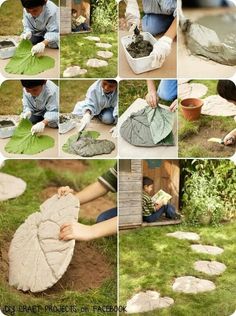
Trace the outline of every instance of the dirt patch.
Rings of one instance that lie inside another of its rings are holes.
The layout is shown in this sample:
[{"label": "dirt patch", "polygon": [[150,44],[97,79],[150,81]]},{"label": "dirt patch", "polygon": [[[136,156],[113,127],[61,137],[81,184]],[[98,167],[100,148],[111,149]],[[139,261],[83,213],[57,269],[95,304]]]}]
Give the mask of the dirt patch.
[{"label": "dirt patch", "polygon": [[40,167],[46,168],[58,171],[62,170],[65,171],[69,171],[82,172],[86,170],[88,166],[87,162],[83,160],[84,161],[78,160],[72,160],[64,159],[62,160],[56,159],[54,160],[39,160],[38,163]]},{"label": "dirt patch", "polygon": [[8,277],[9,265],[8,256],[8,252],[10,245],[10,241],[3,241],[1,242],[0,253],[0,275],[2,280],[8,283]]},{"label": "dirt patch", "polygon": [[105,211],[114,207],[115,207],[115,203],[108,198],[109,197],[100,197],[94,201],[87,203],[81,206],[80,210],[79,215],[80,218],[95,219],[99,216],[98,215]]},{"label": "dirt patch", "polygon": [[49,186],[51,187],[48,187],[43,190],[42,191],[40,195],[41,202],[42,201],[44,201],[51,197],[55,194],[57,194],[58,190],[58,187],[53,186]]}]

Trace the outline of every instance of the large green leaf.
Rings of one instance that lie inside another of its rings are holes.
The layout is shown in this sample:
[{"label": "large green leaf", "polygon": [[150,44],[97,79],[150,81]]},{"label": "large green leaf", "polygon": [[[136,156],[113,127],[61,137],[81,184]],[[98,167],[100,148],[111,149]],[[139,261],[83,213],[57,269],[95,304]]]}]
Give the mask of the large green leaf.
[{"label": "large green leaf", "polygon": [[6,66],[5,69],[6,72],[16,74],[20,74],[33,75],[37,74],[54,67],[55,63],[54,59],[50,57],[46,56],[32,56],[31,52],[32,44],[29,40],[22,40],[18,46],[16,50],[14,55]]},{"label": "large green leaf", "polygon": [[10,153],[19,154],[27,154],[31,155],[36,154],[50,148],[54,146],[54,140],[52,137],[43,135],[37,136],[39,135],[32,135],[31,133],[32,123],[27,119],[22,119],[19,124],[14,133],[12,137],[5,147],[6,152]]}]

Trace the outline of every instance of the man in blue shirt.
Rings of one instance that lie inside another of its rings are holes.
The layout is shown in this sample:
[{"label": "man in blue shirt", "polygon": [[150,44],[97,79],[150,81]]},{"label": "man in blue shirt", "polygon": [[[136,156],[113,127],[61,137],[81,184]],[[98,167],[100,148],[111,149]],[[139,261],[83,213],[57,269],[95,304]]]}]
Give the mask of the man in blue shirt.
[{"label": "man in blue shirt", "polygon": [[31,51],[33,55],[43,53],[46,46],[53,48],[58,48],[59,38],[59,26],[58,22],[59,18],[59,10],[57,6],[53,2],[49,0],[21,0],[22,4],[24,8],[23,13],[23,25],[24,29],[20,39],[29,39],[32,43],[34,45]]},{"label": "man in blue shirt", "polygon": [[58,86],[49,80],[21,80],[23,88],[23,100],[22,98],[23,106],[23,111],[20,116],[24,119],[29,119],[33,125],[31,130],[32,134],[44,132],[45,125],[53,128],[57,128],[58,124],[58,106],[59,102],[58,91]]}]

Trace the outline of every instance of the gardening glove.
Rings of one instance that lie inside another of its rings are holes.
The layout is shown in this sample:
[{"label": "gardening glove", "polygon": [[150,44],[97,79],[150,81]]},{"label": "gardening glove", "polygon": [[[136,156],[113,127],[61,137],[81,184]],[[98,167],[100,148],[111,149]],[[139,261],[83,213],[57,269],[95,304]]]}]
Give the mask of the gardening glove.
[{"label": "gardening glove", "polygon": [[125,0],[126,4],[127,4],[126,7],[125,17],[127,26],[129,30],[129,32],[133,32],[136,26],[139,28],[140,22],[140,16],[139,7],[137,1],[138,0]]},{"label": "gardening glove", "polygon": [[164,36],[163,36],[154,44],[153,49],[153,50],[150,55],[155,57],[152,63],[152,67],[159,66],[157,67],[161,67],[163,64],[167,56],[170,54],[171,50],[171,45],[173,41],[170,37]]},{"label": "gardening glove", "polygon": [[20,115],[20,119],[29,119],[31,116],[31,111],[29,110],[26,111],[21,113]]},{"label": "gardening glove", "polygon": [[29,31],[24,33],[23,32],[20,36],[20,39],[23,40],[28,40],[32,37],[32,33]]},{"label": "gardening glove", "polygon": [[34,125],[31,129],[32,136],[33,135],[36,133],[42,133],[44,131],[45,125],[42,121]]},{"label": "gardening glove", "polygon": [[45,49],[45,45],[46,46],[43,42],[41,42],[37,44],[32,47],[31,52],[32,56],[34,56],[36,54],[43,53]]},{"label": "gardening glove", "polygon": [[81,124],[80,124],[78,132],[81,132],[82,131],[90,124],[91,120],[91,114],[88,112],[86,112],[82,118],[81,120]]},{"label": "gardening glove", "polygon": [[117,138],[118,136],[118,129],[117,125],[113,127],[108,131],[112,134],[112,138]]}]

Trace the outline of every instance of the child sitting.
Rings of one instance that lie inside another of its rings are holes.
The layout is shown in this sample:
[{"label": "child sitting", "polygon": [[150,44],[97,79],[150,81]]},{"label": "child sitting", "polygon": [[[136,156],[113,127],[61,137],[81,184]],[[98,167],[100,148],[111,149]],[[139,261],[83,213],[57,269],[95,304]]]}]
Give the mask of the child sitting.
[{"label": "child sitting", "polygon": [[165,214],[166,218],[171,219],[178,219],[180,216],[176,213],[175,208],[173,205],[169,204],[163,205],[162,203],[156,204],[154,204],[151,198],[151,195],[153,191],[153,180],[147,177],[143,177],[143,186],[142,203],[142,207],[143,221],[148,222],[153,222],[157,221],[161,217],[163,213]]},{"label": "child sitting", "polygon": [[20,116],[21,118],[25,119],[29,119],[34,125],[31,130],[32,134],[44,132],[45,125],[53,128],[57,128],[58,124],[58,104],[59,100],[58,95],[58,86],[49,80],[21,80],[23,88],[23,100],[22,98],[23,106],[23,111]]},{"label": "child sitting", "polygon": [[59,12],[58,8],[52,1],[48,0],[21,0],[22,6],[24,7],[23,14],[23,27],[24,29],[21,35],[21,39],[28,39],[32,42],[33,46],[31,51],[33,55],[43,53],[46,46],[53,48],[58,48],[59,38],[59,27],[58,22]]},{"label": "child sitting", "polygon": [[116,80],[98,80],[91,85],[88,90],[84,101],[80,101],[76,104],[72,113],[78,115],[83,116],[79,130],[80,131],[86,128],[90,124],[92,117],[96,116],[100,119],[102,123],[110,125],[111,124],[117,124],[117,84]]},{"label": "child sitting", "polygon": [[72,21],[72,32],[89,31],[90,29],[88,25],[85,21],[86,21],[86,18],[81,15],[78,18],[77,11],[78,10],[72,9],[72,17],[71,15]]}]

